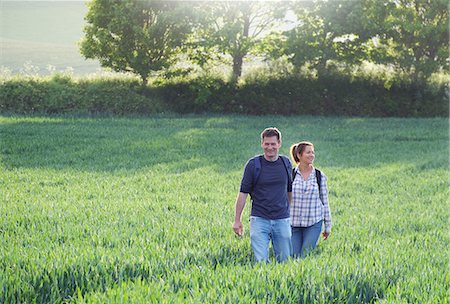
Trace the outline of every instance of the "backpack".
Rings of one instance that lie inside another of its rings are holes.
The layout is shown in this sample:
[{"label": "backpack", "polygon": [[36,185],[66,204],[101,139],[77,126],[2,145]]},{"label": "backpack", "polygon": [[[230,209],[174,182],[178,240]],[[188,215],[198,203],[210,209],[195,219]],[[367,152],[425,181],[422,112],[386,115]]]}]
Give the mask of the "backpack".
[{"label": "backpack", "polygon": [[[253,157],[255,164],[254,172],[253,185],[257,183],[261,169],[261,159],[264,155],[258,155],[254,157]],[[288,183],[292,183],[293,180],[291,172],[291,164],[289,160],[286,156],[282,155],[278,155],[282,160],[288,175]]]}]

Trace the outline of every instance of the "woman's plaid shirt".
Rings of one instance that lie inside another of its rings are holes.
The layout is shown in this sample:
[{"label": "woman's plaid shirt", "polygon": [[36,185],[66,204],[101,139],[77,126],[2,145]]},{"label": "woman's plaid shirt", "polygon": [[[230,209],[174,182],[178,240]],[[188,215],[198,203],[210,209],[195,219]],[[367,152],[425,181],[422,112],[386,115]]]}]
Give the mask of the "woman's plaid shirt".
[{"label": "woman's plaid shirt", "polygon": [[292,187],[292,201],[290,207],[291,226],[296,227],[309,227],[323,219],[324,221],[325,231],[330,232],[331,230],[331,215],[328,201],[327,178],[322,171],[321,178],[321,191],[320,195],[315,173],[315,169],[313,168],[312,172],[306,181],[296,167],[295,172],[296,175]]}]

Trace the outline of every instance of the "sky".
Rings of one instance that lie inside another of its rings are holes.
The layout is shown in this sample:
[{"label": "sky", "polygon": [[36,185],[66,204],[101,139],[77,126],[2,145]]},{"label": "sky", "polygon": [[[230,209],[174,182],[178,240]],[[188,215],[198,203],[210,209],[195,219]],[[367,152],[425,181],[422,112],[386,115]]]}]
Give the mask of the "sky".
[{"label": "sky", "polygon": [[63,0],[47,1],[8,1],[0,0],[0,68],[10,70],[14,73],[18,73],[27,65],[32,65],[40,69],[39,74],[47,74],[47,66],[54,66],[58,72],[73,67],[75,74],[95,73],[100,67],[97,61],[87,60],[79,53],[78,43],[83,36],[84,17],[87,11],[86,3],[82,1],[67,1]]}]

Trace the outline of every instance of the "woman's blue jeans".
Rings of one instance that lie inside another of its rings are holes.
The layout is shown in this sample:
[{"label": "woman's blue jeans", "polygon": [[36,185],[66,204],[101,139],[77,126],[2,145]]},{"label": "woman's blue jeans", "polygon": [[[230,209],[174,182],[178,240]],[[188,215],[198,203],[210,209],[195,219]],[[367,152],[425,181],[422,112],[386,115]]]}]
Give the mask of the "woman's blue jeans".
[{"label": "woman's blue jeans", "polygon": [[290,257],[292,249],[291,240],[291,235],[292,235],[290,223],[290,218],[274,220],[270,220],[259,217],[251,216],[250,219],[250,235],[252,248],[257,262],[269,262],[269,248],[270,240],[272,241],[272,245],[275,256],[278,262],[286,261]]},{"label": "woman's blue jeans", "polygon": [[322,228],[322,222],[324,221],[319,221],[319,222],[309,227],[292,227],[292,239],[293,257],[296,258],[300,257],[302,258],[309,254],[315,247],[320,236]]}]

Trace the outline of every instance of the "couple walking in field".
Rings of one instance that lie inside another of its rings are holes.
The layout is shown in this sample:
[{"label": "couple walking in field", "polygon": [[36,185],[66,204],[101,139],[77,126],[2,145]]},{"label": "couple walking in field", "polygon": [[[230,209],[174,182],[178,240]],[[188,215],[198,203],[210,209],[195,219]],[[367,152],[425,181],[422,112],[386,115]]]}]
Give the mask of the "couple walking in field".
[{"label": "couple walking in field", "polygon": [[240,237],[243,233],[243,226],[241,220],[242,213],[249,193],[252,201],[250,219],[250,234],[251,244],[256,261],[260,262],[269,261],[269,246],[271,241],[276,260],[280,262],[286,260],[290,257],[304,257],[314,249],[322,231],[324,240],[328,239],[331,229],[331,216],[328,201],[327,176],[314,168],[313,163],[315,157],[313,144],[309,142],[302,142],[292,145],[290,152],[292,160],[297,164],[293,170],[290,160],[286,156],[278,154],[282,141],[280,130],[276,128],[267,128],[261,134],[261,144],[264,154],[252,158],[246,163],[238,195],[236,201],[235,218],[233,226],[234,232]]}]

